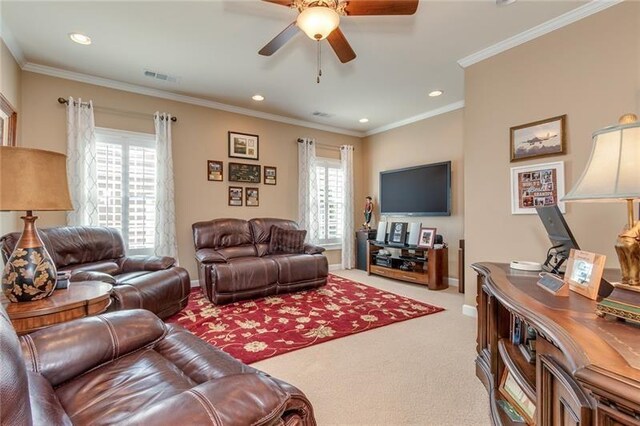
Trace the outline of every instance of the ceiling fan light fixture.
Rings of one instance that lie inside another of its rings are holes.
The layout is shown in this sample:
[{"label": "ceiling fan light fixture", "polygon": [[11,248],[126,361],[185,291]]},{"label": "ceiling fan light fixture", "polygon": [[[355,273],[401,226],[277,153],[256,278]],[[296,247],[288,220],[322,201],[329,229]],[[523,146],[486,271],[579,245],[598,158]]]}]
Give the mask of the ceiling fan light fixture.
[{"label": "ceiling fan light fixture", "polygon": [[323,6],[316,6],[312,7],[309,7],[302,11],[299,15],[296,22],[298,27],[303,30],[308,37],[314,40],[323,40],[334,30],[338,27],[340,20],[339,14],[334,9]]}]

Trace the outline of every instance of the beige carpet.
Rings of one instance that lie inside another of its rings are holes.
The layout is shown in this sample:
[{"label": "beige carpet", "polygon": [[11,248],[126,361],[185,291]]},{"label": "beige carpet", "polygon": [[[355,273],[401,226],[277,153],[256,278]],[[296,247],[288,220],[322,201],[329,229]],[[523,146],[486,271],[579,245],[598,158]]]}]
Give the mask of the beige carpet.
[{"label": "beige carpet", "polygon": [[444,291],[431,291],[424,287],[368,275],[360,270],[333,272],[337,275],[418,300],[446,308],[444,312],[391,325],[317,345],[256,363],[253,366],[295,385],[304,391],[312,402],[319,425],[416,425],[435,426],[490,425],[487,392],[475,375],[475,319],[461,315],[463,297],[454,287]]}]

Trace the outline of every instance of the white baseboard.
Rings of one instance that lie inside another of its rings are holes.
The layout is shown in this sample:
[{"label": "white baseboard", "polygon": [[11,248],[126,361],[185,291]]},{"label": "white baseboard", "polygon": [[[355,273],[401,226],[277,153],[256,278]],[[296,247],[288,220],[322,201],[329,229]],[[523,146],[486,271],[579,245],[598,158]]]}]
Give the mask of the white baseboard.
[{"label": "white baseboard", "polygon": [[459,287],[459,280],[456,278],[451,277],[447,277],[446,279],[449,286],[458,287]]},{"label": "white baseboard", "polygon": [[343,269],[341,264],[330,264],[329,267],[329,271],[334,271]]},{"label": "white baseboard", "polygon": [[199,280],[191,280],[190,283],[191,288],[198,287],[199,285]]},{"label": "white baseboard", "polygon": [[464,304],[462,308],[462,311],[463,315],[469,316],[472,317],[477,318],[477,310],[475,306]]}]

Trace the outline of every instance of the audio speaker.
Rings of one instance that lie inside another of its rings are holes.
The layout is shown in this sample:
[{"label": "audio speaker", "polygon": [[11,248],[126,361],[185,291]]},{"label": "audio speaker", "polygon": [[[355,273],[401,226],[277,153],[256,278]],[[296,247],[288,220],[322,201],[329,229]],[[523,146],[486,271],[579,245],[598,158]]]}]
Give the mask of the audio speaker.
[{"label": "audio speaker", "polygon": [[419,223],[410,223],[409,231],[409,235],[407,240],[407,244],[410,245],[417,245],[418,243],[420,232],[421,227],[421,223],[417,222]]},{"label": "audio speaker", "polygon": [[385,222],[380,222],[379,221],[377,230],[376,241],[381,242],[386,242],[386,233],[387,223]]}]

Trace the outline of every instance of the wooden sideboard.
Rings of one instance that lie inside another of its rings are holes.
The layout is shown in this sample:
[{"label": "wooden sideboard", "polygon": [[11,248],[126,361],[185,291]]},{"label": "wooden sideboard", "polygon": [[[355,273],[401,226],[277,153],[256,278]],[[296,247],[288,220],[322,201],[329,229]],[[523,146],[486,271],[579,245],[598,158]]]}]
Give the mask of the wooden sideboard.
[{"label": "wooden sideboard", "polygon": [[[489,392],[491,413],[494,424],[503,425],[520,424],[512,419],[503,408],[506,392],[500,389],[506,373],[520,387],[522,398],[530,400],[536,409],[530,422],[539,425],[640,425],[640,326],[610,318],[600,318],[595,315],[596,302],[570,291],[568,297],[555,296],[536,285],[539,273],[511,270],[508,264],[477,263],[472,266],[478,274],[478,294],[477,299],[478,321],[476,373]],[[530,364],[521,345],[514,342],[514,324],[522,324],[535,339],[535,356]]]}]

